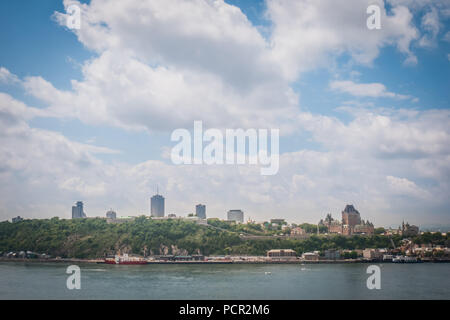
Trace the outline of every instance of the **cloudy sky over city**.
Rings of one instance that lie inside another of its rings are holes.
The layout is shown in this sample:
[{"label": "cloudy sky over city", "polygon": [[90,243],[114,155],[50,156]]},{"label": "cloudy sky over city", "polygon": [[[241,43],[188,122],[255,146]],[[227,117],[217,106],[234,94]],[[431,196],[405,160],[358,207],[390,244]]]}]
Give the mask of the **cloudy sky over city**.
[{"label": "cloudy sky over city", "polygon": [[[208,217],[225,218],[228,209],[243,209],[246,218],[261,221],[271,218],[285,218],[291,222],[316,222],[330,212],[337,218],[346,204],[353,204],[363,217],[378,226],[398,225],[403,219],[415,224],[449,224],[450,210],[450,0],[268,0],[264,1],[160,0],[23,1],[0,2],[0,221],[19,215],[28,218],[71,217],[71,205],[82,199],[87,216],[102,216],[111,207],[121,216],[149,215],[149,202],[157,187],[166,199],[166,212],[183,216],[195,211],[195,203],[205,203]],[[277,175],[263,176],[255,165],[174,165],[171,160],[171,133],[178,128],[192,129],[195,120],[202,120],[204,128],[280,129],[280,165]],[[381,29],[369,30],[366,23],[368,6],[374,4],[381,8]],[[81,9],[81,29],[68,29],[66,9],[74,3]]]}]

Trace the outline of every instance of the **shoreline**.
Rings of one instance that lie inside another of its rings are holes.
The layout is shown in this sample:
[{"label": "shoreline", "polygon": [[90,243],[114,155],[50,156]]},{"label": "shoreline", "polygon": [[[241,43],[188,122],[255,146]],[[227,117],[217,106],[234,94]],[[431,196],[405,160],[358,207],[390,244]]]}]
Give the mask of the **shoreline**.
[{"label": "shoreline", "polygon": [[[338,260],[320,260],[316,261],[294,260],[280,260],[250,261],[241,260],[213,261],[147,261],[147,263],[141,265],[153,265],[157,264],[172,265],[186,265],[197,264],[195,265],[203,264],[207,265],[212,264],[256,264],[260,265],[267,264],[296,264],[300,265],[305,264],[333,264],[378,263],[397,263],[390,261],[371,260],[357,259],[342,259]],[[77,259],[73,258],[59,259],[34,259],[12,258],[0,258],[0,262],[11,262],[34,263],[74,263],[97,264],[106,264],[104,259]],[[401,262],[397,264],[434,263],[449,263],[450,259],[423,259],[416,262]]]}]

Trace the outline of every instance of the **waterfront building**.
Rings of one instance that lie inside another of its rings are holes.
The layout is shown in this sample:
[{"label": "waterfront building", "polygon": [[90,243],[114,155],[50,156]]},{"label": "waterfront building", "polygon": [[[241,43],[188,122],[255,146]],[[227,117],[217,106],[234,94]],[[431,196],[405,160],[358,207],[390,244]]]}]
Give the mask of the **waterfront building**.
[{"label": "waterfront building", "polygon": [[72,219],[86,218],[86,214],[84,212],[83,206],[83,202],[81,201],[77,201],[75,206],[72,206]]},{"label": "waterfront building", "polygon": [[294,258],[296,257],[296,253],[294,250],[290,249],[272,249],[267,252],[267,257],[272,258]]},{"label": "waterfront building", "polygon": [[16,223],[24,220],[23,219],[23,218],[19,216],[12,218],[12,223]]},{"label": "waterfront building", "polygon": [[164,217],[165,198],[161,195],[157,194],[151,198],[151,216],[154,217]]},{"label": "waterfront building", "polygon": [[206,219],[206,206],[201,204],[197,204],[199,205],[196,205],[196,216],[201,219]]},{"label": "waterfront building", "polygon": [[319,254],[316,252],[306,252],[302,254],[302,259],[306,261],[318,261],[319,259]]},{"label": "waterfront building", "polygon": [[383,258],[384,252],[378,249],[367,249],[363,250],[363,258],[370,260],[378,260]]},{"label": "waterfront building", "polygon": [[116,212],[111,209],[112,210],[107,211],[106,216],[107,219],[116,219],[117,217],[117,216]]},{"label": "waterfront building", "polygon": [[324,251],[324,256],[325,260],[336,260],[340,259],[340,251],[335,249],[329,249]]},{"label": "waterfront building", "polygon": [[242,210],[229,210],[227,214],[227,220],[230,221],[234,221],[239,223],[243,223],[244,221],[244,214]]}]

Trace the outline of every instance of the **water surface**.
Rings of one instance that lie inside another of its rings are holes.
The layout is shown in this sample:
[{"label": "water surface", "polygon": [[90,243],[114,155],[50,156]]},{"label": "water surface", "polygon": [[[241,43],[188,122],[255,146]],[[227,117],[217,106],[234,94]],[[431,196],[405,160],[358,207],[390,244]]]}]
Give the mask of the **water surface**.
[{"label": "water surface", "polygon": [[366,281],[370,275],[366,273],[368,264],[327,264],[305,265],[149,265],[139,266],[81,264],[81,290],[68,290],[66,286],[68,264],[50,263],[36,263],[2,262],[0,266],[0,299],[190,299],[450,299],[450,264],[427,263],[415,264],[378,264],[381,269],[381,290],[367,290]]}]

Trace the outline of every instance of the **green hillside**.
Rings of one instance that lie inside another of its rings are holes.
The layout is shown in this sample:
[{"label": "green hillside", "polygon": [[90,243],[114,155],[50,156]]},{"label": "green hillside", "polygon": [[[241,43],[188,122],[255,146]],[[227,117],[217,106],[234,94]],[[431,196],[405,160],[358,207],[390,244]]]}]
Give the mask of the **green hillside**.
[{"label": "green hillside", "polygon": [[[278,248],[293,248],[299,255],[303,252],[315,250],[323,250],[331,248],[343,249],[386,248],[391,246],[389,238],[384,236],[376,235],[370,237],[358,236],[351,237],[337,236],[326,237],[318,236],[312,236],[307,239],[284,239],[244,240],[239,238],[240,233],[264,234],[263,230],[257,225],[232,225],[220,222],[216,219],[212,219],[208,222],[217,228],[198,225],[193,222],[175,219],[163,220],[153,220],[143,216],[137,218],[133,221],[117,224],[108,224],[105,219],[85,219],[65,220],[56,218],[41,220],[26,220],[16,223],[0,222],[0,252],[28,250],[40,253],[47,253],[54,257],[59,256],[63,258],[100,258],[108,254],[114,254],[118,252],[143,255],[158,254],[197,254],[212,255],[235,254],[265,255],[267,250]],[[437,239],[439,243],[446,242],[448,237]],[[393,237],[396,244],[400,243],[400,238]],[[418,242],[424,239],[418,238]]]}]

